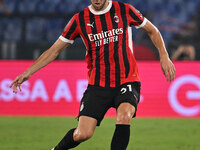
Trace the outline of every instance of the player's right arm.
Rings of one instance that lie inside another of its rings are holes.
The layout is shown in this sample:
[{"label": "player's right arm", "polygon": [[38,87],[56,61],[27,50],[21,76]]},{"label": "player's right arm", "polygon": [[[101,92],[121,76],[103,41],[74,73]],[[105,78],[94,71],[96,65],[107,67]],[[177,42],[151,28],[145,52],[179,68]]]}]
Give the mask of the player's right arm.
[{"label": "player's right arm", "polygon": [[61,41],[63,40],[58,39],[54,44],[39,57],[25,72],[15,78],[11,84],[10,87],[11,89],[13,86],[13,92],[16,93],[17,93],[17,88],[18,86],[21,92],[21,85],[24,81],[28,80],[31,76],[33,74],[50,63],[54,60],[55,60],[58,55],[66,48],[71,44],[69,43]]},{"label": "player's right arm", "polygon": [[55,60],[58,55],[66,48],[71,44],[73,44],[74,40],[79,34],[79,27],[77,22],[78,14],[75,14],[68,23],[65,28],[62,34],[56,42],[47,50],[29,67],[26,71],[14,79],[10,86],[11,89],[13,86],[13,92],[16,93],[17,93],[17,88],[18,86],[21,92],[21,85],[24,81],[28,80],[31,76],[33,74],[39,70],[40,69],[52,62],[54,60]]}]

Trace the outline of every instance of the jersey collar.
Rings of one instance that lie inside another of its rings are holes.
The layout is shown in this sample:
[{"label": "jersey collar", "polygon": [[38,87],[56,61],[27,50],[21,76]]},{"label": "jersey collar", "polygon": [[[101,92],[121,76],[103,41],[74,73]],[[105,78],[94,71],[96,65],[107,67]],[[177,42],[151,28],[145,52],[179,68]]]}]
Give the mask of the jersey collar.
[{"label": "jersey collar", "polygon": [[93,13],[95,15],[101,15],[106,13],[111,9],[112,5],[112,1],[109,1],[109,6],[108,4],[107,8],[102,11],[96,11],[93,9],[92,8],[91,4],[90,6],[88,6],[91,13]]}]

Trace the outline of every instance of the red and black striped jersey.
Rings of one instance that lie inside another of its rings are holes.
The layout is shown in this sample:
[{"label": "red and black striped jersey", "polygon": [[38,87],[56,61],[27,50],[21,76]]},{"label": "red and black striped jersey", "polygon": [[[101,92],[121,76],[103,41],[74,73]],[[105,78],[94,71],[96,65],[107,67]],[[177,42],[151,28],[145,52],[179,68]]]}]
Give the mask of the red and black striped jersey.
[{"label": "red and black striped jersey", "polygon": [[134,55],[133,50],[132,32],[131,25],[136,26],[134,27],[139,28],[145,25],[147,21],[134,7],[129,4],[118,2],[113,1],[109,1],[109,5],[105,10],[101,11],[96,11],[92,9],[91,5],[83,10],[83,11],[74,15],[67,25],[64,31],[60,37],[61,40],[72,44],[75,38],[80,35],[82,38],[87,50],[86,55],[86,60],[88,64],[88,70],[89,68],[88,76],[89,84],[104,87],[115,87],[128,82],[140,81],[139,76],[138,69]]}]

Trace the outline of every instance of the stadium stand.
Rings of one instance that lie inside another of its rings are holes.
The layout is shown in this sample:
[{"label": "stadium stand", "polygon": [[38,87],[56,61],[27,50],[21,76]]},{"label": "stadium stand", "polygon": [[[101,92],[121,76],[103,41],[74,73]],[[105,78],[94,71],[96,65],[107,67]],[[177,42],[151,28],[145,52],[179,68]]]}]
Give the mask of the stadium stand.
[{"label": "stadium stand", "polygon": [[[88,0],[81,1],[79,0],[54,0],[56,1],[48,0],[4,0],[5,4],[12,14],[8,15],[4,14],[0,7],[0,43],[5,42],[16,42],[17,44],[21,44],[25,42],[30,44],[37,43],[38,45],[46,43],[51,44],[56,40],[69,20],[72,15],[80,11],[87,6],[91,2]],[[191,18],[198,15],[198,10],[200,7],[200,0],[152,0],[154,1],[146,0],[123,0],[123,2],[127,2],[131,4],[141,11],[148,18],[158,27],[165,40],[166,44],[172,49],[175,49],[177,46],[174,42],[176,38],[177,34],[179,34],[181,27],[191,21]],[[148,37],[142,35],[143,33],[138,32],[137,35],[135,43],[137,45],[144,43],[143,40],[147,40]],[[156,50],[152,45],[147,42],[146,46],[150,47],[154,51]],[[83,49],[83,44],[78,40],[77,44]],[[81,57],[79,56],[77,57],[84,59],[84,52]],[[65,57],[68,59],[77,59],[75,58],[71,58]],[[138,37],[142,37],[138,41]],[[173,54],[173,50],[169,51]],[[20,45],[19,47],[24,47]]]}]

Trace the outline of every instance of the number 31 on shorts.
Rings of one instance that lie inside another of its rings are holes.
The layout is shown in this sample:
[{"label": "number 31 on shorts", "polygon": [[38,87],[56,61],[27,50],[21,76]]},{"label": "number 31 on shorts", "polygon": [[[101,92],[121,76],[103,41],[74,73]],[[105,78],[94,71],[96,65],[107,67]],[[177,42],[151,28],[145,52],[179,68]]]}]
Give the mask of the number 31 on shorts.
[{"label": "number 31 on shorts", "polygon": [[132,92],[132,88],[131,84],[128,84],[127,87],[125,87],[121,88],[121,94],[123,94],[127,92],[127,90],[130,92]]}]

